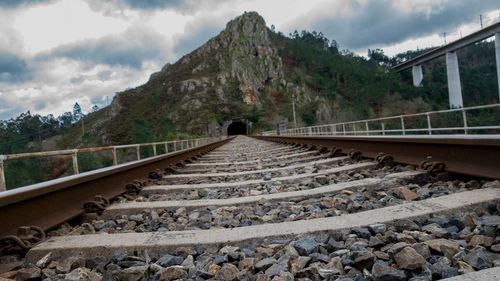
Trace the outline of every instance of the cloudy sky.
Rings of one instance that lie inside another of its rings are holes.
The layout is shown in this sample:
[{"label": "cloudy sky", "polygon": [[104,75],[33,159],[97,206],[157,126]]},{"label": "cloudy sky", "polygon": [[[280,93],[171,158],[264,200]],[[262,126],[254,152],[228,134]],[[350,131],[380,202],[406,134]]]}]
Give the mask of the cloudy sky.
[{"label": "cloudy sky", "polygon": [[33,113],[58,115],[71,109],[77,101],[85,113],[94,105],[105,106],[108,97],[110,102],[116,92],[143,84],[151,73],[158,71],[167,62],[174,62],[223,30],[227,21],[247,11],[256,11],[264,17],[268,26],[273,25],[284,34],[303,29],[321,31],[330,39],[335,39],[342,49],[346,48],[360,55],[366,55],[368,49],[382,48],[386,54],[391,55],[408,50],[444,44],[443,32],[447,32],[447,41],[456,39],[480,28],[479,15],[483,15],[484,25],[498,20],[500,15],[500,5],[497,0],[267,0],[0,0],[0,120],[6,120],[28,110]]}]

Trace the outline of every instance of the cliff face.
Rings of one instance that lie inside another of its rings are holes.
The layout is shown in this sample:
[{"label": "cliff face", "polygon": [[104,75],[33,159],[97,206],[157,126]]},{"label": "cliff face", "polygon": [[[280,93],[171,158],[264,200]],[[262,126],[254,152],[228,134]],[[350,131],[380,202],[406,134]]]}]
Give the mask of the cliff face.
[{"label": "cliff face", "polygon": [[[146,120],[153,128],[165,118],[171,119],[178,131],[194,134],[207,134],[208,127],[220,124],[225,120],[249,116],[258,109],[267,108],[276,108],[282,100],[281,96],[286,87],[282,62],[277,50],[270,40],[264,19],[255,12],[249,12],[229,22],[221,33],[175,63],[165,65],[160,72],[152,74],[149,81],[142,86],[118,94],[111,104],[109,114],[111,118],[105,125],[104,142],[124,142],[124,139],[130,139],[127,130],[127,124],[138,118]],[[268,110],[268,118],[273,118],[274,114]]]}]

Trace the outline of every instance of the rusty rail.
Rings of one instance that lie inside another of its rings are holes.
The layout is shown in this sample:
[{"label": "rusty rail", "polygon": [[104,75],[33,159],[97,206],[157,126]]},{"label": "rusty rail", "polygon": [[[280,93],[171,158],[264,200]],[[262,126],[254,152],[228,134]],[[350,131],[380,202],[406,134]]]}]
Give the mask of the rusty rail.
[{"label": "rusty rail", "polygon": [[141,159],[141,155],[140,148],[150,146],[153,148],[153,155],[157,157],[157,146],[162,145],[164,146],[165,154],[171,152],[169,149],[169,143],[173,146],[173,152],[181,150],[195,147],[209,143],[221,138],[200,138],[198,139],[191,139],[162,142],[156,142],[135,144],[99,147],[51,151],[37,152],[14,154],[0,155],[0,192],[6,190],[6,186],[5,169],[4,164],[6,160],[38,157],[56,156],[67,155],[71,155],[72,158],[73,174],[79,174],[78,159],[77,154],[83,152],[107,151],[112,149],[113,161],[113,165],[118,165],[119,163],[117,152],[118,149],[136,148],[137,161]]},{"label": "rusty rail", "polygon": [[151,172],[157,169],[163,170],[176,164],[208,152],[228,142],[231,138],[192,148],[122,164],[36,184],[2,192],[0,194],[0,238],[6,235],[13,235],[19,227],[34,225],[44,230],[50,229],[64,222],[79,216],[85,212],[83,207],[86,202],[93,201],[96,196],[101,196],[108,200],[126,192],[126,186],[131,184],[135,180],[146,180]]},{"label": "rusty rail", "polygon": [[500,179],[500,138],[486,136],[468,137],[414,137],[395,136],[391,137],[374,136],[342,137],[319,136],[305,137],[273,136],[254,136],[259,139],[282,143],[306,145],[320,147],[335,148],[345,154],[360,153],[362,157],[375,159],[379,155],[388,155],[397,163],[416,165],[435,163],[443,163],[445,171],[471,176],[495,179]]}]

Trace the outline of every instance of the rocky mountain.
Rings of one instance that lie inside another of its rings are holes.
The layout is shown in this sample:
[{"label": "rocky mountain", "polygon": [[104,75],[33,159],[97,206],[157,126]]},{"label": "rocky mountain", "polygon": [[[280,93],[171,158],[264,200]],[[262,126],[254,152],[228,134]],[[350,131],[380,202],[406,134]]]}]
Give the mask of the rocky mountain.
[{"label": "rocky mountain", "polygon": [[[265,108],[276,108],[280,101],[279,96],[290,88],[296,89],[299,93],[301,88],[286,82],[282,62],[276,47],[271,41],[263,18],[255,12],[249,12],[229,22],[222,32],[191,53],[186,55],[173,64],[166,64],[159,72],[152,74],[148,82],[142,86],[122,92],[116,95],[107,113],[108,117],[106,121],[95,124],[95,131],[102,132],[107,142],[122,142],[130,137],[127,126],[138,118],[145,119],[153,129],[166,118],[172,121],[178,131],[192,134],[203,135],[218,127],[226,120],[248,117]],[[277,116],[274,112],[268,111],[267,120],[271,120]]]}]

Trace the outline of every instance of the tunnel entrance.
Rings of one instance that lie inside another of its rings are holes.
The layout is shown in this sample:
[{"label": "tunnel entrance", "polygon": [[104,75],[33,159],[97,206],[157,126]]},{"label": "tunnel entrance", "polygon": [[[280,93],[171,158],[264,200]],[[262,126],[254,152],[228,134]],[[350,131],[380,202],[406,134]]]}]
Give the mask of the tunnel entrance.
[{"label": "tunnel entrance", "polygon": [[247,127],[245,123],[241,121],[234,121],[228,126],[227,130],[227,134],[228,136],[235,135],[246,135],[247,133]]}]

